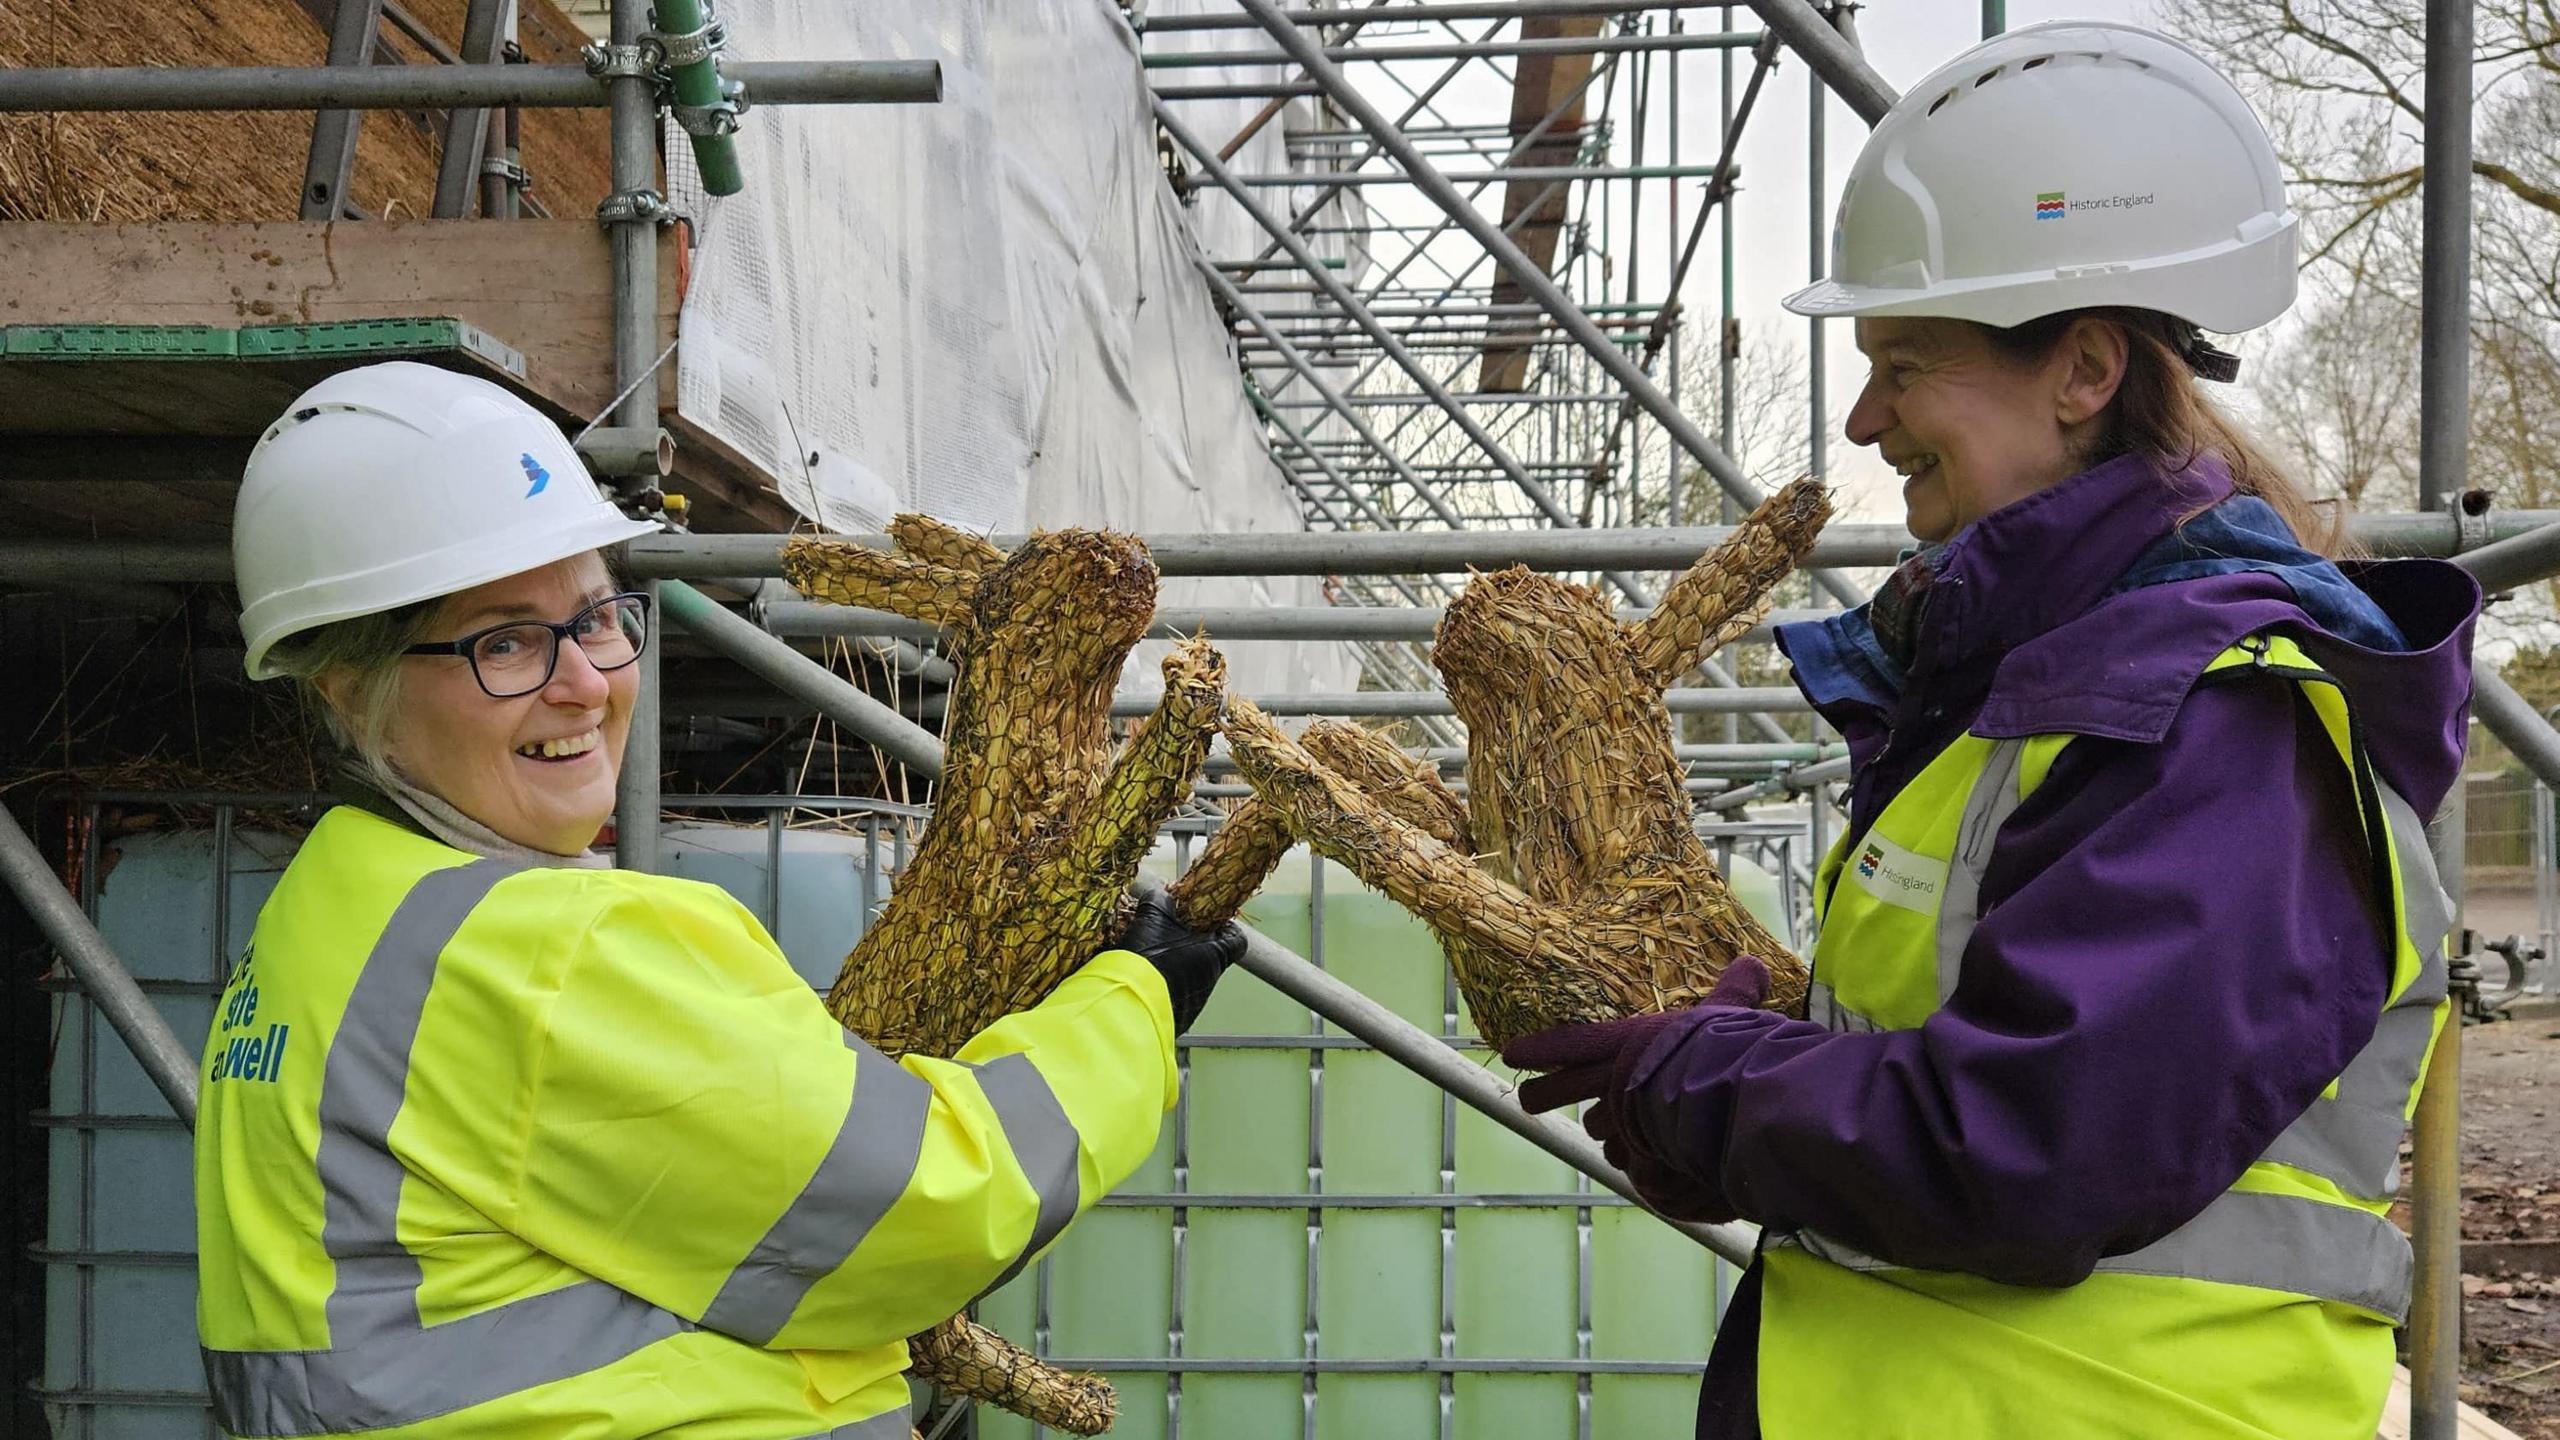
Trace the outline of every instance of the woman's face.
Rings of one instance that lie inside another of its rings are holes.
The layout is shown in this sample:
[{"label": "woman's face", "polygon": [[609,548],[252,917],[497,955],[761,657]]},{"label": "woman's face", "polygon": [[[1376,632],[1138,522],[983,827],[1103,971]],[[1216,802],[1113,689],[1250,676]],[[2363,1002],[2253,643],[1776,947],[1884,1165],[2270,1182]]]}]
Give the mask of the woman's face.
[{"label": "woman's face", "polygon": [[2083,351],[2093,339],[2103,351],[2112,337],[2115,372],[2102,387],[2110,399],[2122,369],[2122,333],[2111,326],[2091,326],[2109,335],[2086,334],[2076,323],[2046,360],[2023,365],[1996,352],[1981,329],[1963,321],[1932,317],[1870,317],[1856,321],[1856,341],[1872,368],[1844,427],[1851,443],[1875,447],[1901,476],[1909,530],[1922,541],[1944,542],[1964,525],[2075,474],[2092,416],[2105,408],[2103,398],[2092,407]]},{"label": "woman's face", "polygon": [[[402,775],[513,842],[551,853],[573,854],[590,845],[612,810],[639,672],[632,664],[600,673],[578,643],[562,643],[549,683],[531,693],[499,700],[484,692],[467,660],[458,656],[413,656],[405,659],[400,702],[386,741],[387,754]],[[445,601],[427,640],[452,640],[509,620],[531,619],[562,623],[614,590],[601,557],[589,554],[459,592]]]}]

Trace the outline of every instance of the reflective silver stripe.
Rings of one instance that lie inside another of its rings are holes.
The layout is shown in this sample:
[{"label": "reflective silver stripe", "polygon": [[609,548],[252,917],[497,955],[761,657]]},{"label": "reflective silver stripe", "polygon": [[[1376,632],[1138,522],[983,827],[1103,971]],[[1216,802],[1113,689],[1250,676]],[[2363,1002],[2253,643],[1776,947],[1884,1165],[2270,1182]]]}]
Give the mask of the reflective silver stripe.
[{"label": "reflective silver stripe", "polygon": [[2452,909],[2426,845],[2424,828],[2410,804],[2377,778],[2373,780],[2400,868],[2399,907],[2407,937],[2421,959],[2420,971],[2386,1009],[2372,1037],[2339,1076],[2334,1098],[2321,1097],[2278,1138],[2261,1158],[2306,1170],[2366,1198],[2385,1199],[2398,1189],[2398,1143],[2405,1128],[2405,1110],[2416,1087],[2434,1029],[2434,1008],[2446,997],[2447,981],[2444,941],[2451,926]]},{"label": "reflective silver stripe", "polygon": [[1880,1033],[1883,1028],[1870,1018],[1839,1003],[1831,987],[1817,981],[1808,986],[1808,1019],[1836,1032],[1855,1033]]},{"label": "reflective silver stripe", "polygon": [[802,1440],[910,1440],[914,1428],[908,1406],[902,1404],[895,1409],[880,1415],[800,1438]]},{"label": "reflective silver stripe", "polygon": [[315,1351],[202,1351],[218,1424],[228,1434],[245,1437],[321,1435],[414,1423],[597,1369],[692,1326],[687,1321],[599,1281],[583,1282],[431,1327],[419,1319],[419,1262],[396,1237],[396,1217],[405,1170],[386,1140],[404,1102],[412,1045],[441,953],[488,890],[522,867],[484,860],[426,875],[398,904],[356,979],[324,1065],[315,1166],[324,1196],[322,1241],[337,1274],[325,1307],[332,1346]]},{"label": "reflective silver stripe", "polygon": [[1997,831],[2023,801],[2018,782],[2025,741],[2013,738],[1995,741],[1968,798],[1958,826],[1955,848],[1943,887],[1937,919],[1937,978],[1940,1004],[1952,996],[1959,979],[1963,954],[1978,919],[1980,889],[1994,846]]},{"label": "reflective silver stripe", "polygon": [[[2097,1262],[2098,1273],[2137,1274],[2241,1285],[2339,1302],[2403,1321],[2409,1304],[2413,1257],[2404,1235],[2387,1220],[2360,1209],[2293,1196],[2233,1191],[2221,1195],[2196,1217],[2148,1247]],[[1841,1267],[1869,1274],[1906,1269],[1811,1231],[1767,1232],[1763,1243],[1773,1248],[1797,1248]]]},{"label": "reflective silver stripe", "polygon": [[2162,1276],[2227,1283],[2313,1296],[2369,1310],[2400,1324],[2407,1316],[2414,1259],[2406,1238],[2387,1219],[2357,1208],[2284,1195],[2234,1191],[2221,1195],[2199,1215],[2156,1243],[2131,1253],[2101,1260],[2098,1271]]},{"label": "reflective silver stripe", "polygon": [[981,1088],[996,1113],[1017,1164],[1031,1181],[1039,1200],[1033,1231],[1019,1255],[981,1294],[991,1293],[1009,1282],[1076,1217],[1080,1199],[1079,1158],[1081,1136],[1044,1078],[1024,1055],[1006,1055],[975,1068]]},{"label": "reflective silver stripe", "polygon": [[1843,1268],[1864,1272],[1874,1272],[1907,1268],[1894,1265],[1812,1231],[1764,1232],[1764,1243],[1771,1248],[1799,1248]]},{"label": "reflective silver stripe", "polygon": [[797,1196],[727,1280],[702,1319],[703,1326],[751,1343],[765,1345],[781,1330],[814,1282],[837,1269],[907,1188],[919,1162],[933,1088],[848,1031],[843,1041],[856,1055],[856,1074],[848,1109],[831,1146]]},{"label": "reflective silver stripe", "polygon": [[382,1332],[366,1344],[296,1352],[203,1351],[217,1422],[225,1435],[247,1438],[327,1435],[423,1421],[602,1367],[657,1341],[693,1328],[675,1316],[601,1282],[587,1281],[428,1328],[411,1321],[406,1333]]}]

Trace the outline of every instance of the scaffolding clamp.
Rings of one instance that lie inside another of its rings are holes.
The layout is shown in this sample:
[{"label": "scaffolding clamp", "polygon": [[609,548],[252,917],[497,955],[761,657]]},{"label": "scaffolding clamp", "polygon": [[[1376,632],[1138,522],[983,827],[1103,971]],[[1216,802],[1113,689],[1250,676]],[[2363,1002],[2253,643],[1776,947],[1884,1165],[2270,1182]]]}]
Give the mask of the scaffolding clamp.
[{"label": "scaffolding clamp", "polygon": [[608,225],[646,221],[658,225],[672,224],[679,216],[663,195],[654,189],[642,188],[612,192],[597,207],[598,222]]},{"label": "scaffolding clamp", "polygon": [[719,81],[722,99],[714,103],[700,106],[675,103],[668,107],[679,126],[692,135],[725,135],[734,133],[738,127],[738,118],[750,108],[743,80],[723,78]]},{"label": "scaffolding clamp", "polygon": [[2463,554],[2490,543],[2492,537],[2490,518],[2494,500],[2493,493],[2486,489],[2475,488],[2462,491],[2451,507],[2456,526],[2455,554]]},{"label": "scaffolding clamp", "polygon": [[674,33],[652,33],[641,40],[640,49],[653,52],[660,67],[677,68],[715,59],[725,47],[726,38],[724,26],[710,14],[710,6],[704,5],[704,23],[692,30]]},{"label": "scaffolding clamp", "polygon": [[632,78],[662,83],[663,76],[652,58],[651,47],[646,44],[622,45],[591,43],[581,49],[581,61],[588,74],[601,80]]}]

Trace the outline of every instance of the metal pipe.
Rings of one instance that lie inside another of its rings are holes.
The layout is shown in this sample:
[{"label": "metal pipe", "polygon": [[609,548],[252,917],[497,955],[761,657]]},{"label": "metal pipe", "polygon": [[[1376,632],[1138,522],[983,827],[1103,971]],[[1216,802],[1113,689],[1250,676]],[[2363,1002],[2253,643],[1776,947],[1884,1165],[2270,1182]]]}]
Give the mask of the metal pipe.
[{"label": "metal pipe", "polygon": [[[656,0],[648,19],[670,52],[685,38],[701,34],[709,41],[704,54],[667,65],[673,107],[690,140],[699,178],[706,194],[715,197],[736,194],[744,187],[734,137],[735,112],[718,108],[730,99],[720,65],[718,31],[708,27],[708,7],[703,0]],[[697,116],[708,109],[717,123],[706,124]]]},{"label": "metal pipe", "polygon": [[[625,218],[610,222],[614,375],[621,397],[610,418],[618,428],[656,429],[659,419],[657,300],[658,296],[657,209],[628,202],[658,196],[657,105],[654,83],[647,77],[627,76],[611,80],[609,125],[612,195],[607,203],[626,202]],[[643,649],[623,760],[616,782],[616,864],[621,868],[654,873],[660,864],[662,646]],[[647,0],[612,0],[610,36],[616,46],[636,46],[648,27]],[[664,608],[666,586],[644,581],[655,611]]]},{"label": "metal pipe", "polygon": [[[1445,610],[1435,606],[1328,606],[1180,607],[1159,609],[1147,633],[1154,638],[1180,639],[1204,631],[1219,641],[1432,641]],[[764,629],[783,637],[892,636],[907,639],[934,639],[946,632],[929,622],[880,610],[782,598],[764,606]],[[1748,637],[1764,638],[1773,626],[1829,616],[1831,611],[1790,609],[1773,611]],[[1621,621],[1640,624],[1652,611],[1639,607],[1615,612]]]},{"label": "metal pipe", "polygon": [[[1327,46],[1321,51],[1328,60],[1374,62],[1549,55],[1577,55],[1622,52],[1660,52],[1751,47],[1758,42],[1759,32],[1726,33],[1701,32],[1677,35],[1627,35],[1504,40],[1405,46]],[[1264,52],[1179,51],[1146,53],[1142,59],[1146,69],[1210,68],[1290,65],[1293,58],[1285,54]],[[1384,18],[1402,18],[1390,10]]]},{"label": "metal pipe", "polygon": [[[2460,1093],[2462,1014],[2457,1002],[2433,1047],[2412,1124],[2411,1240],[2415,1259],[2409,1328],[2411,1440],[2457,1440],[2461,1434],[2459,1386],[2462,1306],[2461,1273]],[[2466,878],[2467,787],[2458,779],[2426,829],[2442,885],[2452,900],[2450,959],[2465,954],[2467,933],[2463,913]]]},{"label": "metal pipe", "polygon": [[943,750],[938,738],[836,674],[681,582],[665,582],[662,604],[667,616],[714,649],[907,766],[927,774],[939,774]]},{"label": "metal pipe", "polygon": [[1812,789],[1845,778],[1850,770],[1849,757],[1840,756],[1811,764],[1802,765],[1761,782],[1719,795],[1706,808],[1722,810],[1739,808],[1753,801]]},{"label": "metal pipe", "polygon": [[0,806],[0,878],[43,932],[184,1124],[194,1127],[198,1098],[197,1062],[154,1007],[5,806]]},{"label": "metal pipe", "polygon": [[[1168,576],[1453,574],[1515,565],[1559,573],[1616,567],[1655,571],[1684,569],[1731,533],[1731,526],[1570,529],[1142,534],[1161,573]],[[104,580],[173,583],[230,583],[230,552],[224,542],[0,540],[0,585]],[[632,542],[627,567],[636,578],[778,578],[782,535],[667,534]],[[2348,532],[2367,552],[2387,557],[2455,555],[2460,547],[2457,521],[2450,514],[2399,513],[2354,516]],[[1833,567],[1891,567],[1914,541],[1900,524],[1840,522],[1826,528],[1809,563]],[[2489,541],[2501,541],[2560,523],[2560,510],[2513,510],[2485,516]],[[886,535],[833,537],[882,549],[894,548]],[[1028,536],[998,535],[993,542],[1010,549]]]},{"label": "metal pipe", "polygon": [[[1312,250],[1264,207],[1232,184],[1234,177],[1213,153],[1160,102],[1153,106],[1160,125],[1176,143],[1191,151],[1200,165],[1266,233],[1302,265],[1337,306],[1372,336],[1440,407],[1447,411],[1476,446],[1497,464],[1530,501],[1562,528],[1575,525],[1573,515],[1518,463],[1413,355],[1366,308],[1365,303],[1329,270],[1322,267]],[[1310,55],[1316,66],[1324,66],[1325,75],[1318,77],[1330,86],[1340,78],[1319,56]]]},{"label": "metal pipe", "polygon": [[2470,414],[2469,346],[2473,152],[2472,113],[2474,18],[2472,0],[2430,0],[2426,7],[2422,215],[2420,455],[2419,508],[2428,511],[2443,510],[2466,486]]},{"label": "metal pipe", "polygon": [[2526,767],[2546,784],[2560,790],[2560,731],[2494,671],[2481,668],[2473,673],[2472,713],[2497,736]]},{"label": "metal pipe", "polygon": [[[1448,695],[1437,691],[1358,691],[1323,693],[1293,693],[1246,697],[1273,716],[1443,716],[1456,714]],[[1807,712],[1812,706],[1795,687],[1677,687],[1664,693],[1667,706],[1672,714],[1708,713]],[[1111,713],[1114,717],[1133,718],[1151,714],[1160,699],[1155,692],[1126,692],[1114,697]]]},{"label": "metal pipe", "polygon": [[2560,526],[2550,526],[2515,535],[2455,556],[2454,562],[2472,573],[2485,592],[2492,594],[2513,589],[2526,583],[2560,574]]},{"label": "metal pipe", "polygon": [[1747,0],[1751,8],[1870,126],[1875,126],[1898,99],[1897,92],[1875,72],[1853,44],[1804,0]]},{"label": "metal pipe", "polygon": [[[489,149],[489,116],[502,112],[458,106],[448,112],[442,135],[442,150],[431,214],[438,218],[461,218],[466,216]],[[460,53],[461,63],[484,65],[500,63],[504,20],[510,0],[470,0],[466,13]]]},{"label": "metal pipe", "polygon": [[[448,66],[300,67],[153,67],[0,69],[0,113],[118,111],[266,111],[485,108],[509,105],[547,109],[608,106],[607,84],[578,65],[465,64]],[[724,67],[756,104],[862,103],[932,103],[941,97],[939,61],[756,61]]]},{"label": "metal pipe", "polygon": [[[1714,166],[1635,165],[1615,167],[1589,166],[1534,166],[1440,172],[1451,183],[1550,182],[1705,178],[1716,174]],[[1254,188],[1334,188],[1411,184],[1409,174],[1344,170],[1255,173],[1233,176],[1232,183]],[[1194,178],[1193,188],[1202,188],[1208,183]]]},{"label": "metal pipe", "polygon": [[[1485,1066],[1250,927],[1245,927],[1246,949],[1239,963],[1247,971],[1523,1138],[1623,1196],[1642,1204],[1630,1181],[1603,1158],[1597,1145],[1574,1123],[1552,1115],[1532,1115],[1521,1109],[1510,1086]],[[1747,1226],[1665,1221],[1718,1255],[1739,1264],[1747,1264],[1756,1246],[1756,1232]],[[1158,888],[1150,881],[1140,881],[1142,889]]]},{"label": "metal pipe", "polygon": [[[1705,8],[1714,0],[1506,0],[1493,0],[1489,3],[1429,3],[1395,6],[1369,19],[1402,23],[1476,19],[1556,18],[1574,16],[1614,16],[1635,12]],[[1192,14],[1132,18],[1134,26],[1145,34],[1251,29],[1255,20],[1231,10]],[[1349,16],[1345,10],[1299,10],[1282,11],[1282,18],[1293,24],[1325,26],[1342,24]]]},{"label": "metal pipe", "polygon": [[[1397,453],[1389,449],[1359,415],[1349,408],[1341,393],[1323,378],[1318,368],[1285,336],[1270,327],[1231,281],[1214,267],[1203,262],[1197,268],[1210,285],[1242,318],[1267,335],[1284,360],[1337,410],[1343,421],[1374,449],[1445,523],[1457,530],[1464,522],[1438,492],[1425,485]],[[1318,453],[1311,447],[1307,451],[1311,456]],[[1267,218],[1256,208],[1258,218]]]},{"label": "metal pipe", "polygon": [[[345,192],[353,169],[362,120],[361,110],[330,108],[315,113],[299,209],[301,220],[335,221],[349,204]],[[334,0],[326,65],[343,73],[357,73],[369,66],[377,41],[382,0]]]},{"label": "metal pipe", "polygon": [[[2444,513],[2466,487],[2470,415],[2469,340],[2472,197],[2474,21],[2472,0],[2428,0],[2425,31],[2426,103],[2423,143],[2420,447],[2419,507]],[[2460,1013],[2456,1011],[2434,1050],[2415,1119],[2412,1234],[2416,1263],[2410,1337],[2411,1440],[2453,1440],[2460,1430]],[[2494,673],[2475,674],[2473,696],[2485,722],[2514,729],[2536,753],[2548,749],[2549,729]],[[2454,861],[2445,882],[2460,905],[2465,792],[2458,780],[2440,823],[2439,844]],[[2517,709],[2534,723],[2518,723]]]},{"label": "metal pipe", "polygon": [[[1762,492],[1704,432],[1691,422],[1575,303],[1496,226],[1472,206],[1406,139],[1387,125],[1384,118],[1300,33],[1285,22],[1269,0],[1237,0],[1307,71],[1404,169],[1418,187],[1477,240],[1531,298],[1539,302],[1577,342],[1737,499],[1756,506]],[[1835,579],[1831,586],[1847,604],[1864,600]]]}]

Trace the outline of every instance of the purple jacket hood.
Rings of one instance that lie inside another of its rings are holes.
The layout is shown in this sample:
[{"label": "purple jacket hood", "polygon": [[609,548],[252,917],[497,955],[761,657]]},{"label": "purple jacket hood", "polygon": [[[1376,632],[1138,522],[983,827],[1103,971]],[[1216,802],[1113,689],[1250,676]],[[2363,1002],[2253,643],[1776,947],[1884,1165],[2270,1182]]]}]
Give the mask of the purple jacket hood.
[{"label": "purple jacket hood", "polygon": [[[2295,639],[2346,686],[2376,769],[2421,813],[2431,813],[2459,773],[2467,725],[2471,636],[2481,592],[2464,570],[2437,560],[2333,562],[2303,549],[2266,501],[2235,494],[2224,464],[2204,456],[2172,475],[2135,456],[2101,464],[1969,525],[1949,541],[1920,617],[1914,684],[1934,673],[1989,665],[1988,689],[1969,729],[1990,739],[2063,731],[2153,744],[2164,735],[2205,665],[2244,635],[2273,628]],[[1906,678],[1880,657],[1862,607],[1837,618],[1782,627],[1778,637],[1806,694],[1861,755],[1881,742]]]}]

